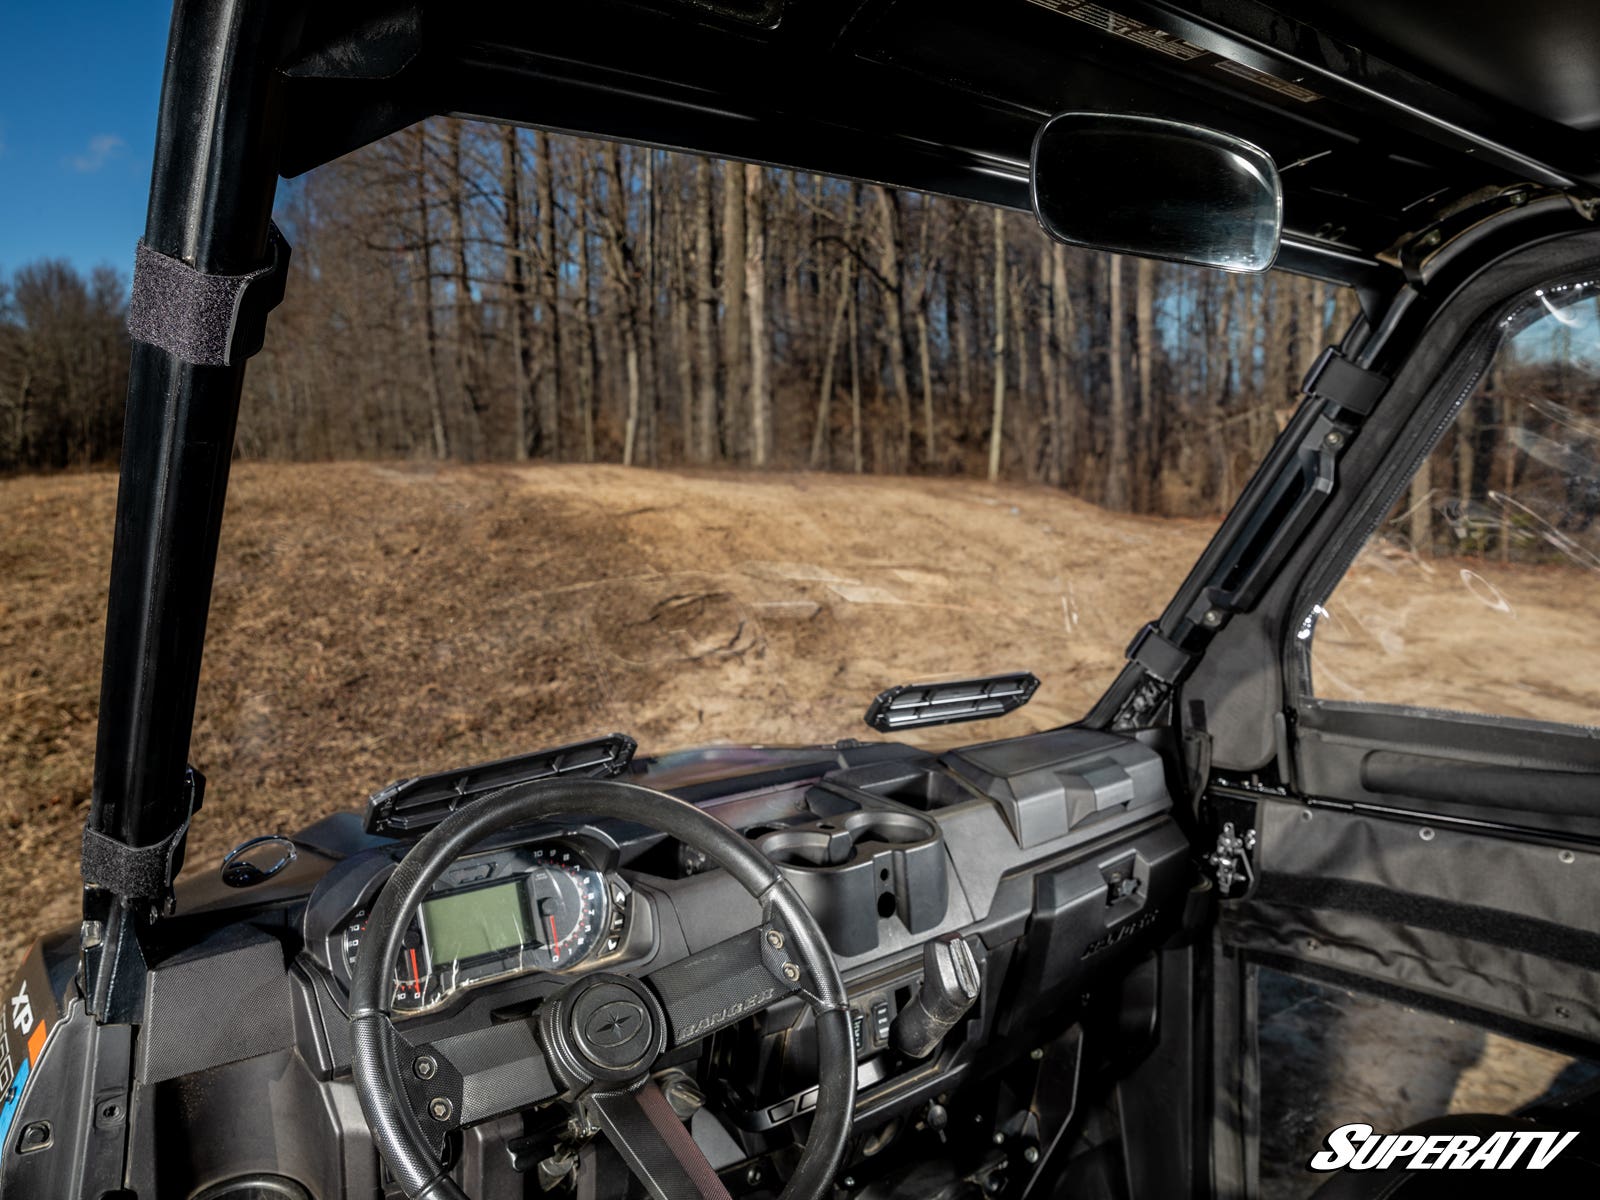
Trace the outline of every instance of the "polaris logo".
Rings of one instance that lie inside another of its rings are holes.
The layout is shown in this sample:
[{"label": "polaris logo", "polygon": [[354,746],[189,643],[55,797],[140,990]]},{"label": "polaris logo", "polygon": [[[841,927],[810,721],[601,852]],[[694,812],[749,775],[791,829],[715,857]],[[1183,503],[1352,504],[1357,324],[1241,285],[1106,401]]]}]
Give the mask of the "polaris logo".
[{"label": "polaris logo", "polygon": [[1543,1170],[1577,1137],[1577,1132],[1497,1132],[1486,1137],[1462,1134],[1438,1134],[1430,1136],[1407,1134],[1375,1135],[1371,1125],[1354,1123],[1338,1127],[1323,1141],[1326,1149],[1314,1155],[1309,1162],[1310,1169],[1317,1172],[1377,1170],[1398,1167],[1407,1170],[1505,1170],[1520,1167],[1530,1170]]}]

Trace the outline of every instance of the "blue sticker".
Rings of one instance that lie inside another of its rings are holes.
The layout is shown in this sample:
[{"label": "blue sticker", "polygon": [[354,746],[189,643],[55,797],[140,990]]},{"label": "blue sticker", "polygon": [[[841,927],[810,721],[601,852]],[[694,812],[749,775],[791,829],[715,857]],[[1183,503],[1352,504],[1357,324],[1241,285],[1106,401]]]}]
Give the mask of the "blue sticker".
[{"label": "blue sticker", "polygon": [[3,1146],[25,1087],[29,1073],[30,1065],[25,1058],[18,1067],[16,1076],[5,1095],[4,1104],[0,1108],[0,1146]]}]

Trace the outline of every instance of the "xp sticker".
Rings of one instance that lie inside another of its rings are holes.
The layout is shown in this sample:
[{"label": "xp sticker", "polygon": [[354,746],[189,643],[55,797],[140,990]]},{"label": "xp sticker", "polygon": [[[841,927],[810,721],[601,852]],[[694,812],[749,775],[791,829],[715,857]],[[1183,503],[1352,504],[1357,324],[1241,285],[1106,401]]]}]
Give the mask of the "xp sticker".
[{"label": "xp sticker", "polygon": [[44,963],[41,944],[35,942],[0,1003],[0,1081],[0,1147],[4,1146],[31,1072],[35,1069],[58,1011]]},{"label": "xp sticker", "polygon": [[1465,1134],[1398,1134],[1376,1135],[1371,1125],[1355,1123],[1338,1126],[1324,1141],[1325,1150],[1313,1155],[1308,1164],[1313,1171],[1326,1172],[1344,1169],[1355,1171],[1395,1168],[1413,1171],[1444,1170],[1546,1169],[1577,1136],[1577,1132],[1535,1131],[1501,1131],[1485,1136]]}]

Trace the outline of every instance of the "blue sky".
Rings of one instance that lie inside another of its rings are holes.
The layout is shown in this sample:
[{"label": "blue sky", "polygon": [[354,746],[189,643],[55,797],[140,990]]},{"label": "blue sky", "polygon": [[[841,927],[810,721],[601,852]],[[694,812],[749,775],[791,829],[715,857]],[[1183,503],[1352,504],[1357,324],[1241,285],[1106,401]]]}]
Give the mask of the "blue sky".
[{"label": "blue sky", "polygon": [[0,270],[8,274],[19,265],[43,257],[65,257],[83,270],[105,262],[130,276],[135,244],[143,229],[165,46],[171,8],[170,0],[0,0]]}]

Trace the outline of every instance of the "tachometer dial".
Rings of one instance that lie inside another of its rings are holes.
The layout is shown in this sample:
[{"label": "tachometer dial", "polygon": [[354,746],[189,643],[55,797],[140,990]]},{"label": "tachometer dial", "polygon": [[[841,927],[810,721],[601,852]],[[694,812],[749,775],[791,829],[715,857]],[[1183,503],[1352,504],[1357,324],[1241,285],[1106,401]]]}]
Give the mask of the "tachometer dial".
[{"label": "tachometer dial", "polygon": [[604,876],[590,868],[572,851],[562,847],[539,847],[533,851],[534,865],[527,877],[533,919],[531,965],[554,970],[563,970],[581,961],[592,951],[605,924],[606,894]]}]

